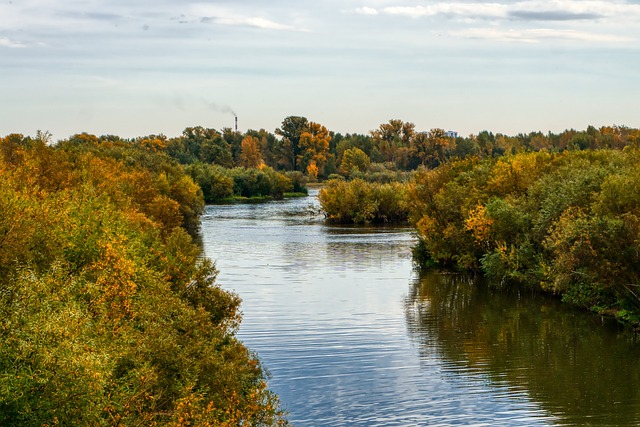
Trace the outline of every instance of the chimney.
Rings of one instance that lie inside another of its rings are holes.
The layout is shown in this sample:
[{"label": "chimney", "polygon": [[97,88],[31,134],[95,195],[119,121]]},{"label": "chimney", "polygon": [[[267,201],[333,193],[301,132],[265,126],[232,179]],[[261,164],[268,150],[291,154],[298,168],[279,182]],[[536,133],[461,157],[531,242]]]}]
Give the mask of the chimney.
[{"label": "chimney", "polygon": [[238,119],[236,115],[235,117],[235,132],[239,131],[238,130]]}]

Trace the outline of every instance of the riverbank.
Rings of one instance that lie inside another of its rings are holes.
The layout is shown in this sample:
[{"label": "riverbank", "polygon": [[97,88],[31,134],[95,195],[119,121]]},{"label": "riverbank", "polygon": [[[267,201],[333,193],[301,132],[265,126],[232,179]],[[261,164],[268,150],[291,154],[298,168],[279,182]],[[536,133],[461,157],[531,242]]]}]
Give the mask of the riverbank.
[{"label": "riverbank", "polygon": [[309,193],[303,192],[285,192],[282,197],[266,196],[250,196],[252,197],[234,196],[216,200],[210,203],[211,204],[222,205],[226,204],[241,203],[258,203],[271,201],[276,200],[281,200],[291,198],[298,198],[307,197]]},{"label": "riverbank", "polygon": [[559,296],[564,302],[604,315],[610,315],[622,322],[640,327],[640,173],[636,167],[640,159],[640,150],[628,147],[624,150],[597,150],[525,153],[493,159],[468,158],[449,162],[435,169],[420,169],[410,182],[384,186],[360,181],[329,181],[318,196],[330,220],[337,222],[379,222],[409,219],[418,232],[417,261],[421,266],[445,270],[481,272],[498,287],[525,287]]}]

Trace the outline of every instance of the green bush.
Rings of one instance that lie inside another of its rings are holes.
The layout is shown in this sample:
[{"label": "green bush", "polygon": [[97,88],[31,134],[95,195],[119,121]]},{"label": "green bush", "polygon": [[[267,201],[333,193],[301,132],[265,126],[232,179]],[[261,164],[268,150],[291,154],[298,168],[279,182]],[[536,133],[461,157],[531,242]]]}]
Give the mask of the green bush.
[{"label": "green bush", "polygon": [[331,222],[346,223],[395,222],[407,221],[408,215],[407,195],[408,189],[407,184],[397,183],[384,184],[368,183],[358,178],[351,181],[337,180],[329,180],[319,193],[319,199],[322,207]]}]

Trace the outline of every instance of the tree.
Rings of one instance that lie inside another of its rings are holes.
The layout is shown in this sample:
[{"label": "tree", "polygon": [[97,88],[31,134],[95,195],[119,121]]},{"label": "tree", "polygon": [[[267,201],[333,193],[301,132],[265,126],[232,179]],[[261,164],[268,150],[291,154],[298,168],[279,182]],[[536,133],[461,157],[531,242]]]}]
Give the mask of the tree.
[{"label": "tree", "polygon": [[331,138],[328,130],[321,124],[310,122],[308,127],[308,131],[301,134],[299,142],[299,149],[300,153],[298,163],[301,168],[308,170],[309,165],[314,164],[316,173],[323,173],[327,161],[327,157],[329,150],[329,145]]},{"label": "tree", "polygon": [[262,155],[261,155],[258,138],[250,135],[246,135],[243,139],[241,143],[240,165],[247,168],[256,168],[260,167],[263,163]]},{"label": "tree", "polygon": [[415,136],[415,124],[396,119],[392,119],[387,123],[381,124],[378,129],[371,132],[373,138],[375,143],[382,155],[384,161],[395,162],[398,148],[403,147],[409,147],[411,139]]},{"label": "tree", "polygon": [[274,134],[263,129],[258,130],[260,131],[250,130],[247,131],[246,135],[250,135],[258,139],[262,158],[265,164],[273,168],[277,168],[279,164],[280,158],[279,153],[280,145],[278,140]]},{"label": "tree", "polygon": [[358,148],[352,148],[345,151],[343,155],[342,162],[340,166],[341,172],[345,175],[350,175],[353,170],[364,172],[366,171],[370,163],[370,159],[363,151]]},{"label": "tree", "polygon": [[286,156],[294,170],[299,170],[298,157],[300,154],[300,139],[302,134],[309,131],[309,123],[306,117],[298,116],[289,116],[284,119],[280,128],[275,129],[276,134],[282,137],[283,145],[285,149],[283,154]]},{"label": "tree", "polygon": [[198,160],[208,163],[218,164],[227,167],[233,167],[233,157],[230,145],[223,139],[221,134],[216,130],[198,126],[185,128],[181,137],[174,140],[170,141],[167,148],[171,156],[178,159],[182,163],[192,163]]}]

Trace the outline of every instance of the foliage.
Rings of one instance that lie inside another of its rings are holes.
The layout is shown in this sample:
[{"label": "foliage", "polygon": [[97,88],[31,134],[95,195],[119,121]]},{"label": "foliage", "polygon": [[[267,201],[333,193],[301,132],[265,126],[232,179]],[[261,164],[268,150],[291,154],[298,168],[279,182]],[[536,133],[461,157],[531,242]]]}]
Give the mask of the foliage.
[{"label": "foliage", "polygon": [[282,152],[287,163],[288,169],[296,171],[301,170],[298,161],[301,153],[300,140],[303,134],[309,132],[309,123],[307,118],[299,116],[288,116],[283,121],[281,127],[275,130],[275,134],[282,137],[283,147]]},{"label": "foliage", "polygon": [[343,175],[348,176],[355,172],[366,172],[371,162],[369,157],[365,152],[355,146],[354,148],[346,149],[343,155],[340,170]]},{"label": "foliage", "polygon": [[304,132],[300,135],[299,144],[300,152],[297,163],[301,169],[313,172],[309,176],[316,178],[319,174],[323,175],[328,159],[329,148],[331,137],[328,130],[322,125],[311,121],[308,125],[308,130]]},{"label": "foliage", "polygon": [[205,202],[213,203],[234,197],[270,197],[278,199],[283,197],[285,193],[292,191],[294,187],[292,180],[288,175],[263,165],[260,169],[239,167],[230,169],[215,165],[200,163],[195,163],[187,166],[185,170],[202,189]]},{"label": "foliage", "polygon": [[640,312],[640,193],[640,176],[636,166],[640,156],[640,150],[628,148],[624,150],[600,150],[524,153],[493,159],[469,159],[450,162],[436,169],[419,171],[410,185],[411,217],[418,230],[423,264],[467,270],[481,270],[495,283],[507,286],[527,286],[561,295],[565,301],[601,312],[613,313],[624,312],[627,319]]},{"label": "foliage", "polygon": [[383,184],[373,183],[368,183],[359,179],[348,181],[338,179],[329,181],[320,191],[318,196],[323,209],[329,220],[340,223],[358,223],[404,221],[408,219],[408,210],[406,201],[408,188],[406,184],[396,183]]},{"label": "foliage", "polygon": [[0,139],[0,242],[0,425],[209,425],[286,425],[275,396],[266,389],[264,372],[255,356],[234,337],[240,320],[238,296],[222,290],[215,282],[217,272],[213,264],[202,259],[201,251],[183,227],[192,227],[202,210],[202,194],[193,181],[162,152],[162,138],[146,138],[139,143],[111,138],[93,138],[83,133],[55,146],[20,136]]},{"label": "foliage", "polygon": [[250,135],[248,135],[243,138],[241,145],[241,149],[240,162],[241,166],[248,168],[259,168],[263,163],[262,156],[259,147],[259,139]]}]

